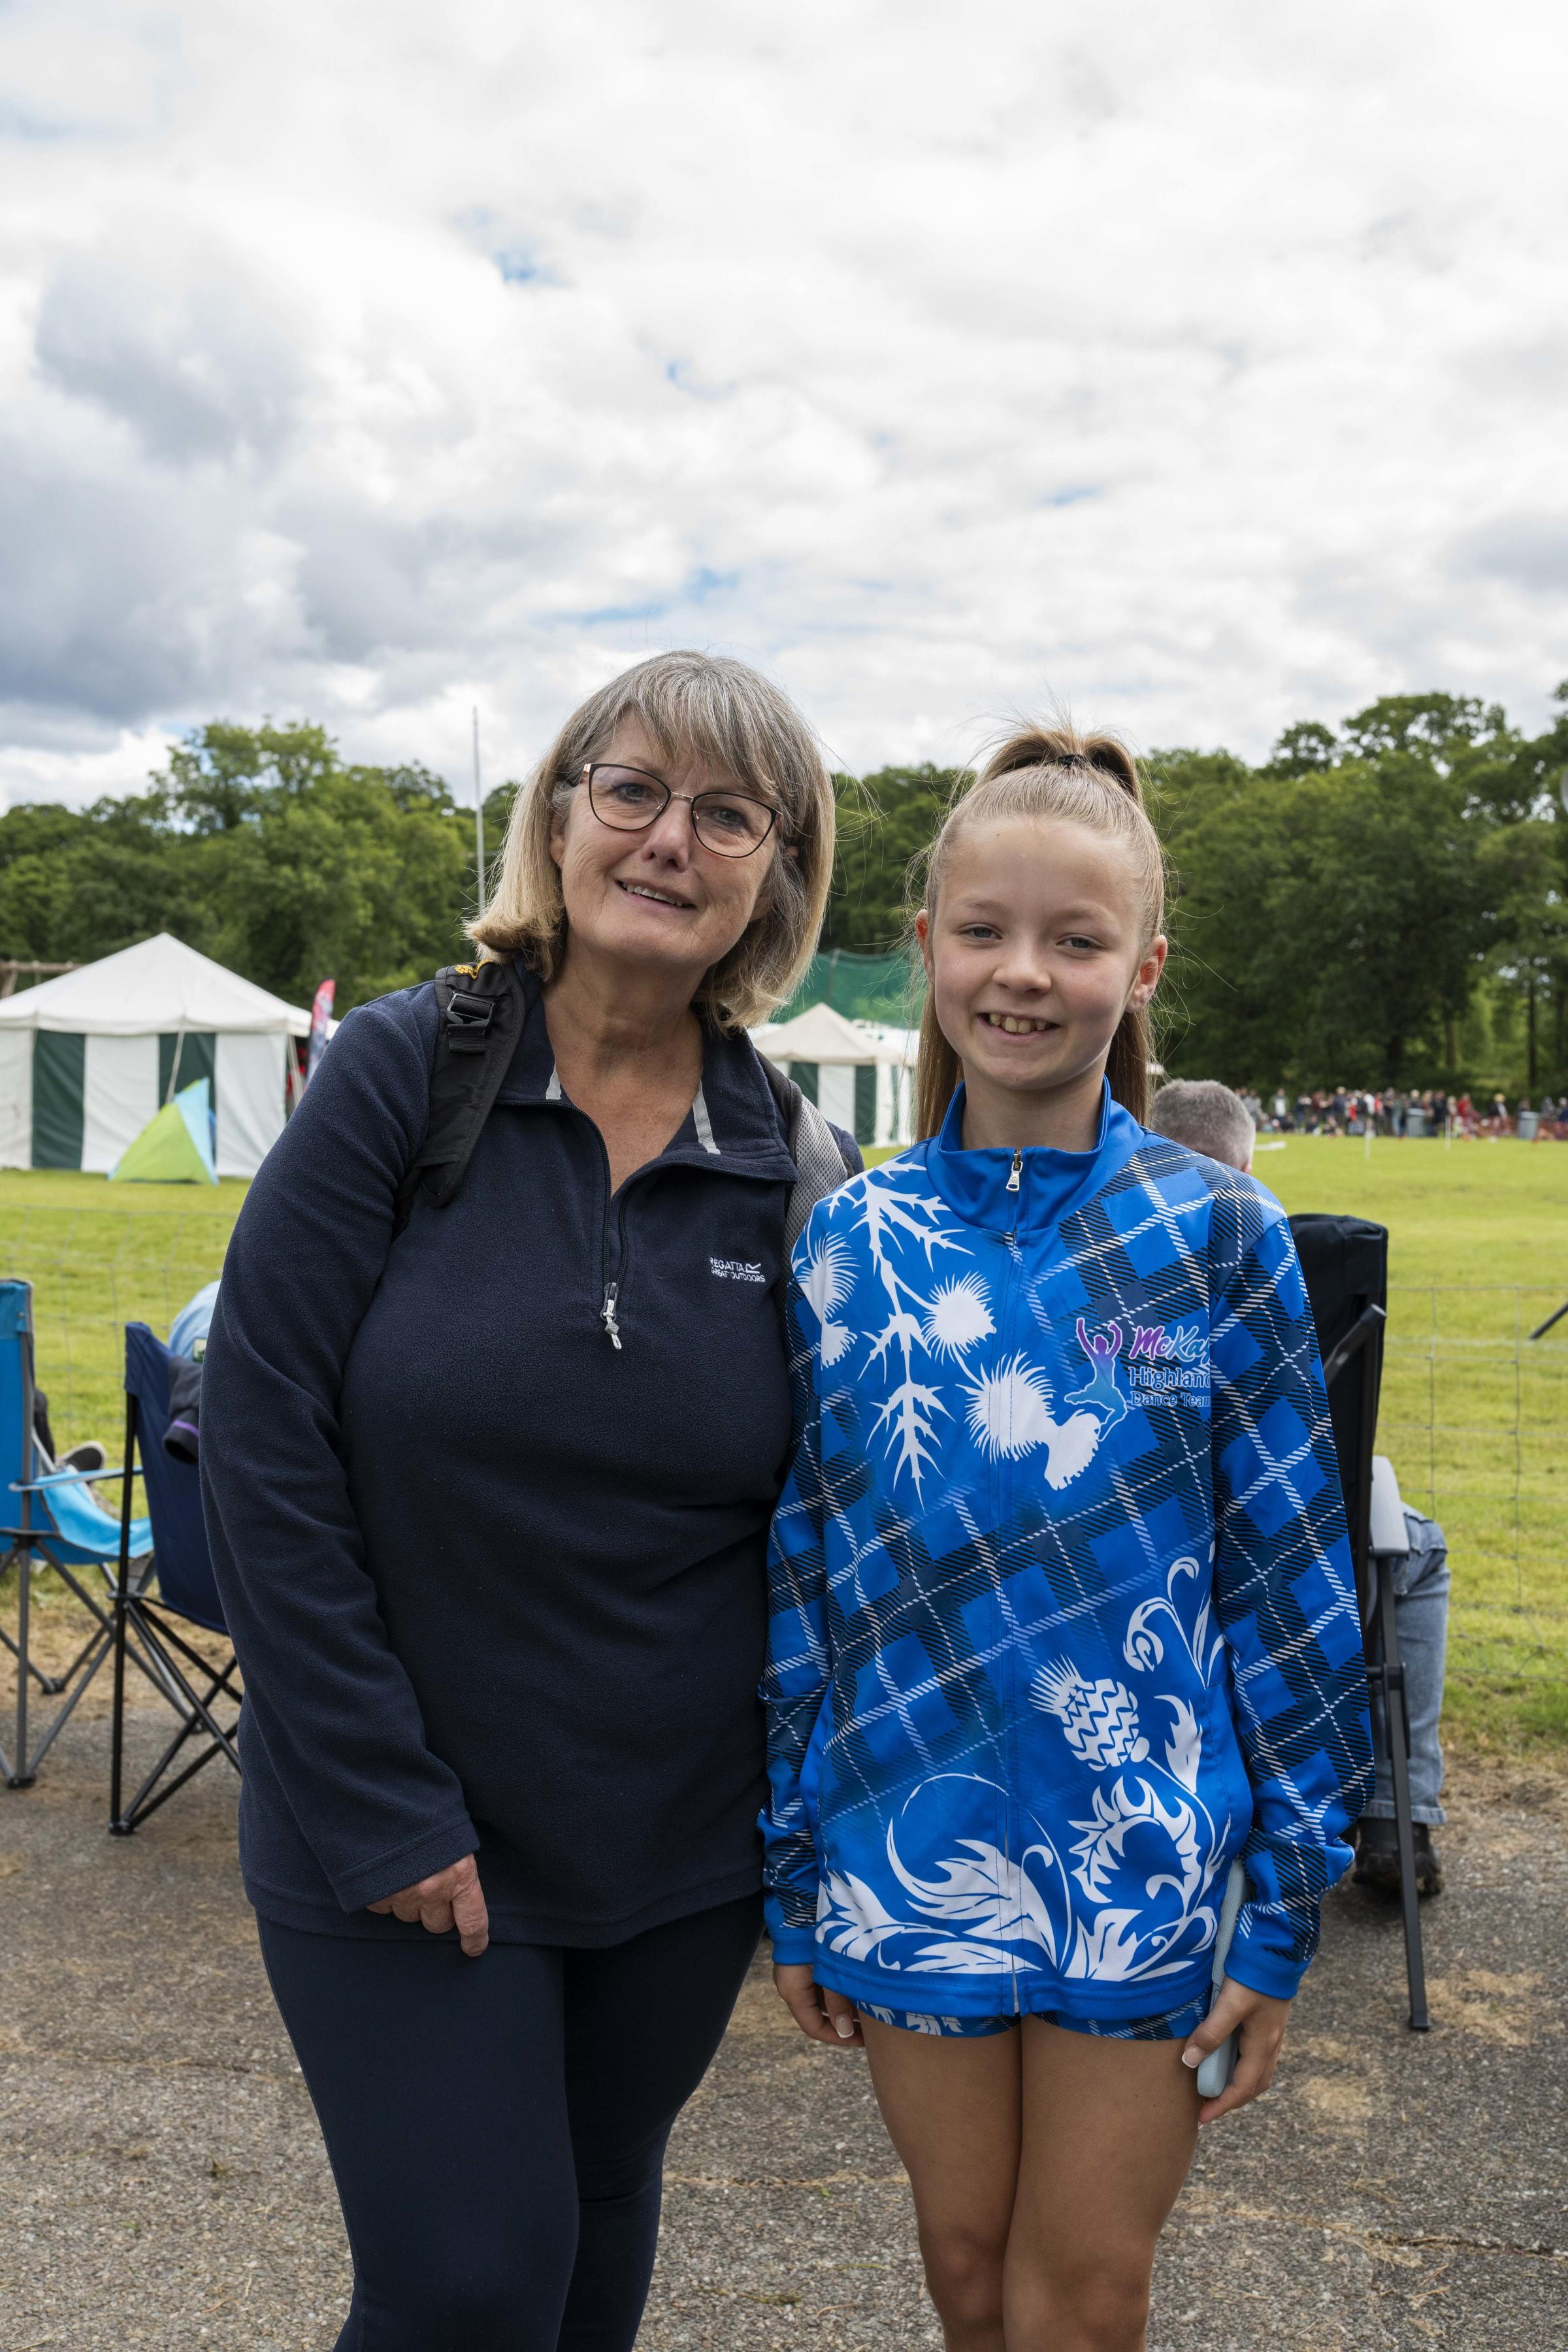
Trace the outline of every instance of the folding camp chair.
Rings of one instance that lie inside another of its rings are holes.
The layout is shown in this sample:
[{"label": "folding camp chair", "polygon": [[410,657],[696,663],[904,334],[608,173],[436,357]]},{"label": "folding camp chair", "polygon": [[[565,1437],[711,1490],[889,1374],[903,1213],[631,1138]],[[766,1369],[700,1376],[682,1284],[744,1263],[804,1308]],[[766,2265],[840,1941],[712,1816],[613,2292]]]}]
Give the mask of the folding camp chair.
[{"label": "folding camp chair", "polygon": [[[157,1592],[135,1586],[128,1513],[114,1610],[114,1690],[110,1833],[125,1836],[219,1754],[238,1773],[237,1666],[213,1573],[203,1518],[198,1472],[193,1464],[167,1454],[163,1442],[169,1424],[171,1354],[144,1324],[126,1326],[126,1465],[133,1468],[139,1450],[155,1548]],[[122,1802],[125,1673],[127,1662],[141,1664],[178,1717],[179,1727],[129,1802]],[[225,1637],[225,1656],[215,1666],[179,1629],[183,1623]],[[193,1757],[189,1747],[205,1736],[206,1744]]]},{"label": "folding camp chair", "polygon": [[[7,1548],[0,1560],[0,1580],[14,1571],[18,1591],[16,1635],[0,1627],[0,1640],[17,1663],[14,1752],[0,1748],[0,1770],[12,1789],[31,1787],[40,1762],[68,1721],[113,1645],[113,1596],[120,1575],[139,1589],[153,1572],[150,1520],[128,1516],[130,1481],[124,1483],[127,1508],[118,1518],[101,1509],[82,1475],[55,1469],[36,1433],[32,1285],[23,1280],[0,1281],[0,1539]],[[54,1568],[93,1622],[86,1641],[63,1675],[47,1675],[30,1655],[32,1580],[40,1565]],[[61,1701],[39,1740],[33,1739],[28,1704],[34,1688]],[[121,1470],[94,1470],[93,1480],[121,1480]]]},{"label": "folding camp chair", "polygon": [[1290,1218],[1319,1341],[1345,1504],[1371,1694],[1374,1748],[1387,1760],[1393,1786],[1412,2031],[1429,2030],[1409,1780],[1410,1735],[1395,1605],[1395,1563],[1408,1552],[1408,1538],[1393,1465],[1374,1453],[1386,1314],[1387,1229],[1362,1219],[1310,1213]]}]

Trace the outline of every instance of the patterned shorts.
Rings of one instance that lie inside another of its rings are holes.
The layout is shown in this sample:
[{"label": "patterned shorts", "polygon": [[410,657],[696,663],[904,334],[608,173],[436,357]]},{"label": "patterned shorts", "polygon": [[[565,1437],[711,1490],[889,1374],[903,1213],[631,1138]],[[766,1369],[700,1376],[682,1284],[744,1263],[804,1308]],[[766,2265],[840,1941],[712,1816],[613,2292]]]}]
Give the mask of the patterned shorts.
[{"label": "patterned shorts", "polygon": [[[1128,2020],[1096,2019],[1062,2011],[1028,2012],[1061,2028],[1098,2038],[1158,2042],[1185,2039],[1207,2015],[1210,1996],[1206,1994],[1165,2013]],[[879,2022],[910,2032],[945,2038],[984,2038],[1010,2031],[1019,2023],[1018,2017],[1003,2015],[963,2018],[889,2009],[858,2000],[858,2012]]]}]

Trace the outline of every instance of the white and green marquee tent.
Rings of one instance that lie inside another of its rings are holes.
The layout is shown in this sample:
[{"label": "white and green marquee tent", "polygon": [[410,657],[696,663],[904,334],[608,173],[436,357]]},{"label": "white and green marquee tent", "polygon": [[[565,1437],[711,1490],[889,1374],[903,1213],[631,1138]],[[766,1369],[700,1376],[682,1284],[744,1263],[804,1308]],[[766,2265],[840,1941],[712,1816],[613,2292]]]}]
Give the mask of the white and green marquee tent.
[{"label": "white and green marquee tent", "polygon": [[907,1145],[912,1139],[912,1074],[918,1050],[918,1031],[847,1018],[827,1003],[817,1003],[788,1022],[760,1025],[750,1032],[755,1045],[796,1081],[809,1099],[863,1146]]},{"label": "white and green marquee tent", "polygon": [[216,1166],[219,1176],[252,1176],[284,1125],[289,1039],[309,1035],[310,1013],[279,1000],[164,933],[0,1001],[0,1167],[74,1169],[107,1174],[175,1093],[205,1076],[216,1120]]}]

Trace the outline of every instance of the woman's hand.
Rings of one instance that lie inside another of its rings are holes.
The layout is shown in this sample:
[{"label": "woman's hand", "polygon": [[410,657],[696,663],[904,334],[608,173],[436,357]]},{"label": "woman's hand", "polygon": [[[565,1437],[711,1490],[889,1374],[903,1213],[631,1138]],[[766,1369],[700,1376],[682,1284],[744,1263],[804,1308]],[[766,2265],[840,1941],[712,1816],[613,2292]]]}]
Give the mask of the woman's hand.
[{"label": "woman's hand", "polygon": [[1235,2030],[1239,2036],[1236,2067],[1230,2083],[1219,2096],[1200,2102],[1199,2124],[1207,2124],[1249,2102],[1271,2084],[1289,2014],[1290,2002],[1264,1995],[1225,1977],[1208,2016],[1192,2034],[1183,2053],[1183,2063],[1194,2069]]},{"label": "woman's hand", "polygon": [[488,1911],[479,1877],[476,1858],[472,1853],[441,1871],[366,1907],[376,1914],[392,1915],[407,1923],[419,1922],[427,1931],[440,1935],[456,1928],[465,1955],[478,1958],[489,1947]]},{"label": "woman's hand", "polygon": [[809,1964],[775,1964],[773,1970],[775,1988],[805,2035],[839,2050],[865,2046],[853,2002],[837,1991],[817,1986]]}]

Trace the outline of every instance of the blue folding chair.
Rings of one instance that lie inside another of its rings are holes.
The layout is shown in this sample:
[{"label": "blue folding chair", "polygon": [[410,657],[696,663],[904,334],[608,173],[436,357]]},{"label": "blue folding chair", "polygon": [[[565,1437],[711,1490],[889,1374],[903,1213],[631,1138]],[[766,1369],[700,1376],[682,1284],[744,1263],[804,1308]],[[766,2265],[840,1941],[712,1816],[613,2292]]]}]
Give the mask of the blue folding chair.
[{"label": "blue folding chair", "polygon": [[[140,1588],[153,1572],[150,1519],[129,1517],[130,1480],[125,1478],[126,1508],[118,1518],[101,1509],[81,1474],[56,1471],[35,1430],[35,1369],[32,1286],[25,1280],[0,1281],[0,1500],[6,1524],[1,1527],[0,1580],[15,1571],[18,1588],[16,1634],[0,1628],[0,1641],[17,1662],[14,1754],[0,1748],[0,1770],[12,1789],[32,1786],[38,1765],[69,1718],[114,1643],[114,1595],[121,1580]],[[47,1675],[30,1658],[31,1585],[38,1567],[53,1568],[93,1621],[93,1631],[63,1675]],[[41,1738],[33,1744],[28,1704],[35,1683],[43,1694],[63,1699]],[[93,1479],[121,1480],[122,1470],[94,1471]]]},{"label": "blue folding chair", "polygon": [[[135,1580],[133,1527],[126,1505],[114,1606],[114,1681],[110,1833],[129,1836],[145,1818],[219,1754],[238,1772],[237,1661],[231,1647],[216,1666],[179,1629],[180,1623],[228,1638],[211,1565],[195,1465],[168,1454],[163,1442],[169,1424],[171,1353],[143,1323],[126,1326],[126,1466],[133,1471],[139,1455],[151,1518],[157,1574],[156,1593]],[[125,1671],[128,1661],[142,1665],[180,1720],[178,1728],[129,1802],[122,1802]],[[205,1736],[206,1745],[187,1759],[189,1745]]]}]

